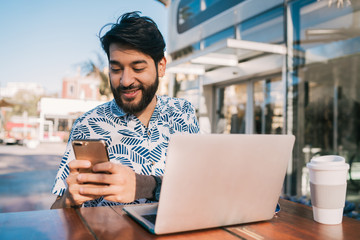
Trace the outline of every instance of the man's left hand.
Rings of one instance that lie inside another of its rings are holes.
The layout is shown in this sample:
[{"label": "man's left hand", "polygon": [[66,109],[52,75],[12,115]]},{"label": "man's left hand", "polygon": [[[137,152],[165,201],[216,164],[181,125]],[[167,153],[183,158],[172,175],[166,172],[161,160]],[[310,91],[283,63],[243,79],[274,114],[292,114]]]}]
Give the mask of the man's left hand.
[{"label": "man's left hand", "polygon": [[136,185],[136,176],[134,171],[130,168],[126,166],[109,162],[105,163],[101,163],[94,165],[92,170],[97,173],[82,173],[78,175],[77,180],[82,183],[89,183],[104,184],[102,185],[95,185],[91,184],[91,186],[87,187],[86,184],[82,186],[79,190],[80,193],[86,195],[103,195],[105,200],[116,202],[127,203],[135,201]]}]

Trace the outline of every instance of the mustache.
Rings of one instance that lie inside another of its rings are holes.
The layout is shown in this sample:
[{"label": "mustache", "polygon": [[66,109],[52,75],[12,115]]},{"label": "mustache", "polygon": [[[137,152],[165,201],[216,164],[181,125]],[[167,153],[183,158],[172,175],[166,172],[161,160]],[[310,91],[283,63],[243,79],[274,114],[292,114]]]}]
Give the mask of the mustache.
[{"label": "mustache", "polygon": [[140,84],[138,85],[133,85],[127,86],[119,85],[116,89],[116,91],[121,92],[121,91],[125,91],[134,89],[138,89],[143,90],[143,86]]}]

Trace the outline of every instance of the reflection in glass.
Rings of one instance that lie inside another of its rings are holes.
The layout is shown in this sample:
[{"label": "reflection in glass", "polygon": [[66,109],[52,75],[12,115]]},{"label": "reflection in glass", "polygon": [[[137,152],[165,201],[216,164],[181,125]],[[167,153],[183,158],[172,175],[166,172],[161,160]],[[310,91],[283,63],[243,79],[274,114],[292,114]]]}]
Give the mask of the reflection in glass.
[{"label": "reflection in glass", "polygon": [[218,98],[217,115],[217,123],[215,131],[217,133],[245,133],[245,115],[246,109],[247,95],[246,84],[237,84],[217,89],[219,90],[217,94]]},{"label": "reflection in glass", "polygon": [[360,76],[360,69],[356,66],[360,66],[360,53],[346,58],[334,59],[325,64],[310,65],[305,69],[300,69],[299,72],[300,79],[304,80],[304,92],[300,95],[304,100],[304,126],[298,125],[304,128],[304,143],[320,150],[325,153],[337,153],[341,151],[356,151],[360,146],[360,82],[357,76]]},{"label": "reflection in glass", "polygon": [[178,33],[183,33],[192,28],[196,27],[200,25],[207,20],[223,12],[228,9],[233,7],[246,0],[228,0],[224,1],[218,0],[181,0],[178,6],[177,27]]},{"label": "reflection in glass", "polygon": [[239,27],[240,33],[240,39],[244,40],[260,42],[273,43],[280,43],[284,42],[284,17],[283,15],[284,11],[283,7],[278,7],[249,19],[239,24],[238,29]]},{"label": "reflection in glass", "polygon": [[[347,192],[360,190],[360,170],[355,168],[360,164],[360,38],[360,1],[352,1],[352,5],[340,8],[328,6],[327,1],[295,1],[290,4],[291,18],[293,28],[289,37],[293,40],[294,57],[290,66],[292,76],[289,83],[289,104],[288,109],[292,109],[294,118],[291,126],[297,138],[295,149],[300,149],[294,152],[298,168],[296,173],[300,176],[305,165],[314,155],[337,154],[344,156],[350,164],[351,177]],[[302,186],[298,182],[296,191],[299,193]]]},{"label": "reflection in glass", "polygon": [[283,107],[284,97],[283,95],[281,78],[279,76],[275,78],[258,81],[254,83],[254,133],[259,134],[281,134],[283,127]]},{"label": "reflection in glass", "polygon": [[184,6],[179,8],[179,23],[180,25],[185,23],[185,22],[193,17],[200,12],[200,0],[194,0],[190,1],[185,5]]},{"label": "reflection in glass", "polygon": [[224,39],[231,38],[235,38],[235,32],[233,27],[230,27],[206,38],[204,40],[204,47],[207,47],[211,45]]},{"label": "reflection in glass", "polygon": [[205,3],[206,8],[207,8],[215,4],[216,3],[220,2],[222,0],[203,0]]}]

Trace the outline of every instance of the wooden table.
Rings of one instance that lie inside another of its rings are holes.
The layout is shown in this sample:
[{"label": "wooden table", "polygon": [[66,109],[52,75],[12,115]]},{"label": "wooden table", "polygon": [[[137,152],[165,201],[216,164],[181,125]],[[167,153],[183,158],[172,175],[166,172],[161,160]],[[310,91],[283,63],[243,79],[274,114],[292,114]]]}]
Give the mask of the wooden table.
[{"label": "wooden table", "polygon": [[126,239],[132,239],[136,240],[149,239],[173,239],[177,240],[186,239],[198,239],[209,240],[213,239],[228,240],[250,239],[254,240],[267,239],[360,239],[360,221],[346,217],[344,217],[342,224],[336,225],[325,225],[317,223],[313,221],[311,208],[306,206],[285,200],[280,199],[281,210],[273,219],[269,221],[247,224],[203,230],[160,236],[152,235],[135,222],[122,211],[122,207],[102,207],[92,208],[70,209],[48,210],[27,212],[5,213],[0,214],[0,239],[34,239],[38,240],[45,239]]}]

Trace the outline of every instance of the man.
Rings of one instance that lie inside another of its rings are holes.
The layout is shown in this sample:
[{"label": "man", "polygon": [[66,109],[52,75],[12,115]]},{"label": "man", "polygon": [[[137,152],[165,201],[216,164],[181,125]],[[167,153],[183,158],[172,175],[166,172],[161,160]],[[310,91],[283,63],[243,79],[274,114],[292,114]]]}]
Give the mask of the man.
[{"label": "man", "polygon": [[[74,123],[67,147],[59,168],[52,191],[58,197],[51,208],[113,205],[127,203],[140,203],[158,201],[162,176],[164,172],[167,148],[171,135],[175,133],[199,133],[199,128],[193,106],[186,100],[154,95],[158,89],[159,78],[165,75],[166,60],[164,56],[165,42],[155,23],[149,17],[141,17],[136,11],[122,15],[119,19],[104,36],[100,38],[102,46],[108,57],[110,83],[114,100],[99,106],[83,115]],[[71,143],[75,139],[104,139],[107,144],[110,162],[95,164],[92,168],[93,173],[79,173],[80,169],[91,168],[91,163],[85,159],[75,159]]]}]

